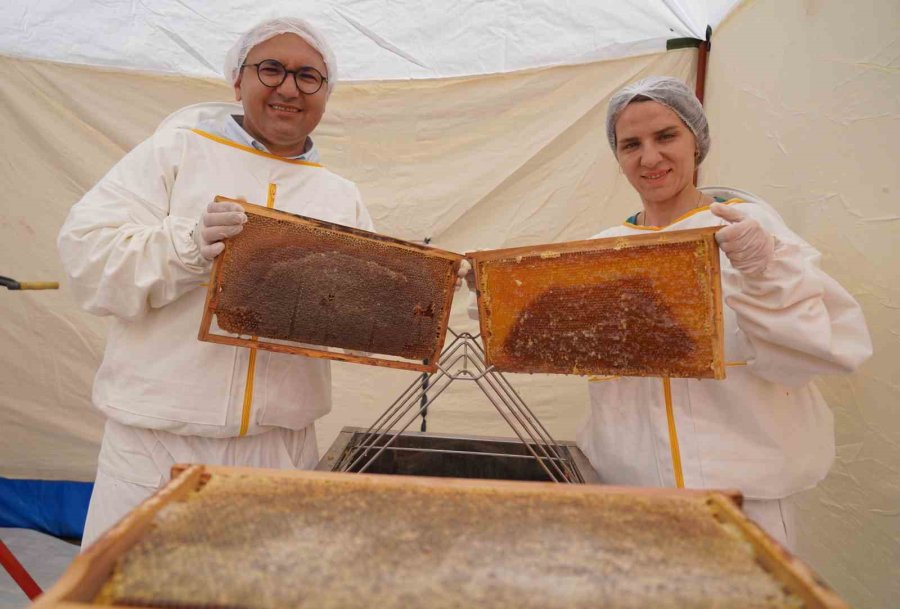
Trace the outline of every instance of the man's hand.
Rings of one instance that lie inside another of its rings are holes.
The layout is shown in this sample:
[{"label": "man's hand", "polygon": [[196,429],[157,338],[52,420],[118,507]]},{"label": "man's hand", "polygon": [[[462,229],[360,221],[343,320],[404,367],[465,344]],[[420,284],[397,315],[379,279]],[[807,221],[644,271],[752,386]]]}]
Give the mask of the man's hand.
[{"label": "man's hand", "polygon": [[734,268],[747,275],[757,275],[762,273],[771,261],[774,255],[774,237],[769,233],[754,219],[747,216],[736,208],[719,203],[715,203],[710,206],[710,212],[730,223],[715,233],[720,248],[730,260]]},{"label": "man's hand", "polygon": [[456,287],[457,291],[461,286],[464,279],[470,291],[475,292],[474,273],[474,269],[468,259],[463,259],[460,264],[457,274]]},{"label": "man's hand", "polygon": [[202,258],[211,261],[223,251],[225,246],[222,240],[239,234],[243,228],[243,224],[247,222],[247,217],[240,205],[228,202],[213,202],[208,205],[206,211],[201,215],[193,232],[193,237],[199,248]]}]

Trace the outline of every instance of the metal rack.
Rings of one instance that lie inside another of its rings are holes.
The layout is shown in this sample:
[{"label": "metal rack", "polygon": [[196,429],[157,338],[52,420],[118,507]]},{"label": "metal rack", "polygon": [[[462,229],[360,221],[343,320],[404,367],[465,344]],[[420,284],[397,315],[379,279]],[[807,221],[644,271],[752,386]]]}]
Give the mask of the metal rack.
[{"label": "metal rack", "polygon": [[[427,377],[417,378],[370,427],[347,447],[333,470],[345,472],[366,472],[385,451],[411,450],[396,445],[397,440],[436,400],[453,383],[459,381],[475,382],[522,443],[527,453],[519,456],[536,462],[552,482],[585,483],[584,478],[573,462],[568,451],[558,444],[530,410],[506,378],[491,366],[486,365],[484,351],[478,339],[480,335],[466,332],[458,333],[448,328],[453,340],[442,352],[437,366],[439,371]],[[486,452],[464,451],[468,454],[487,456],[510,457]],[[459,454],[460,451],[420,448],[416,450]]]}]

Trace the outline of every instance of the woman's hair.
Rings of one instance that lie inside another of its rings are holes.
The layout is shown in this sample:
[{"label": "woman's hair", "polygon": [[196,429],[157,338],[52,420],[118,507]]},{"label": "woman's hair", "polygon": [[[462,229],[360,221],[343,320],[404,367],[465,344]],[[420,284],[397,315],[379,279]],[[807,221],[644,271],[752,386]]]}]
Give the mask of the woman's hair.
[{"label": "woman's hair", "polygon": [[610,146],[615,154],[617,145],[615,127],[618,119],[624,109],[632,102],[654,101],[666,106],[676,113],[694,135],[697,143],[698,153],[697,166],[705,159],[709,150],[710,142],[708,123],[703,107],[692,91],[682,82],[676,78],[652,76],[628,85],[619,90],[611,97],[608,108],[606,124],[607,135]]}]

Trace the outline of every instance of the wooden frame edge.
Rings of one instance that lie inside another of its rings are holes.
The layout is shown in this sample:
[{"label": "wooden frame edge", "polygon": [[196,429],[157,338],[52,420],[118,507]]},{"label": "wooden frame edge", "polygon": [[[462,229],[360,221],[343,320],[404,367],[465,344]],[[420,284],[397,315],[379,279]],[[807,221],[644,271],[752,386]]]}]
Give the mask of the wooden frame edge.
[{"label": "wooden frame edge", "polygon": [[603,251],[609,249],[622,249],[640,246],[649,243],[677,243],[694,240],[716,232],[722,227],[703,227],[676,231],[655,232],[646,234],[619,236],[528,246],[490,250],[479,250],[468,252],[464,255],[471,260],[489,262],[522,255],[536,256],[545,255],[549,256],[577,252]]},{"label": "wooden frame edge", "polygon": [[[209,276],[206,296],[198,336],[198,340],[209,342],[208,337],[213,336],[211,329],[214,307],[215,309],[215,299],[218,283],[218,276],[220,269],[220,261],[224,258],[220,254],[214,261]],[[226,242],[226,250],[228,245]],[[226,253],[223,250],[222,254]]]},{"label": "wooden frame edge", "polygon": [[213,201],[235,203],[242,206],[246,212],[278,220],[283,220],[350,235],[370,241],[399,247],[451,260],[461,261],[465,256],[461,254],[408,241],[374,232],[296,214],[218,195]]},{"label": "wooden frame edge", "polygon": [[737,527],[745,539],[755,548],[757,560],[764,568],[790,591],[802,599],[806,609],[852,609],[835,592],[808,567],[764,532],[761,528],[732,503],[713,493],[710,499],[714,514],[722,520]]},{"label": "wooden frame edge", "polygon": [[723,294],[721,280],[720,254],[717,240],[715,238],[715,233],[721,227],[717,227],[704,238],[708,244],[708,257],[710,272],[713,278],[711,285],[711,290],[714,330],[714,349],[712,366],[713,380],[722,380],[726,379],[725,356],[725,338],[723,304]]},{"label": "wooden frame edge", "polygon": [[488,368],[493,365],[489,348],[490,340],[492,336],[486,321],[488,319],[487,308],[481,284],[482,272],[479,259],[471,258],[467,258],[470,264],[474,274],[474,282],[476,301],[478,312],[479,329],[481,341],[485,356],[485,364]]},{"label": "wooden frame edge", "polygon": [[[458,489],[478,489],[533,493],[544,493],[551,488],[554,494],[627,494],[645,496],[708,498],[713,495],[717,495],[738,509],[743,495],[738,491],[730,489],[715,490],[705,489],[679,489],[672,487],[635,487],[607,485],[566,484],[551,482],[416,476],[388,474],[352,473],[317,470],[289,470],[209,465],[203,465],[199,481],[220,475],[232,475],[265,476],[271,478],[298,478],[310,480],[327,480],[377,486],[428,488],[438,487]],[[173,472],[197,466],[179,464],[172,467]]]},{"label": "wooden frame edge", "polygon": [[216,334],[209,332],[203,334],[201,340],[208,342],[240,347],[260,349],[273,352],[304,356],[319,359],[324,359],[398,369],[432,373],[437,370],[437,362],[425,364],[408,361],[393,360],[372,356],[363,356],[346,353],[340,353],[306,347],[303,347],[266,342],[257,338],[241,338]]},{"label": "wooden frame edge", "polygon": [[165,506],[183,497],[196,488],[205,470],[204,465],[195,465],[183,470],[180,474],[130,512],[73,560],[58,581],[38,598],[32,607],[36,609],[47,609],[60,607],[59,602],[91,603],[113,569],[116,558],[136,543],[150,526],[157,512]]},{"label": "wooden frame edge", "polygon": [[431,373],[436,372],[440,356],[446,343],[450,315],[453,307],[453,303],[456,290],[455,284],[458,279],[458,272],[462,262],[466,257],[460,257],[459,261],[455,261],[451,264],[450,273],[450,282],[454,285],[450,289],[449,298],[439,325],[438,332],[438,338],[435,343],[435,348],[421,371]]}]

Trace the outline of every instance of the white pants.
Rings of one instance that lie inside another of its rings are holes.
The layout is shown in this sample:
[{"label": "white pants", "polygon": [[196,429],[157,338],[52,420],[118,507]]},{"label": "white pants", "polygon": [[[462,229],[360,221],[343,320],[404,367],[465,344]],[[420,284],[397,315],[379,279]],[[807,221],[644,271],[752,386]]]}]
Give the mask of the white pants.
[{"label": "white pants", "polygon": [[791,552],[795,552],[796,542],[795,510],[791,496],[782,499],[762,500],[745,499],[743,505],[744,513],[774,539]]},{"label": "white pants", "polygon": [[99,457],[97,475],[89,506],[81,548],[87,548],[94,540],[162,486],[170,479],[170,467],[177,463],[201,463],[213,465],[256,467],[279,469],[314,469],[319,461],[314,425],[298,430],[275,428],[262,434],[231,438],[212,438],[177,435],[165,432],[132,427],[107,420]]}]

